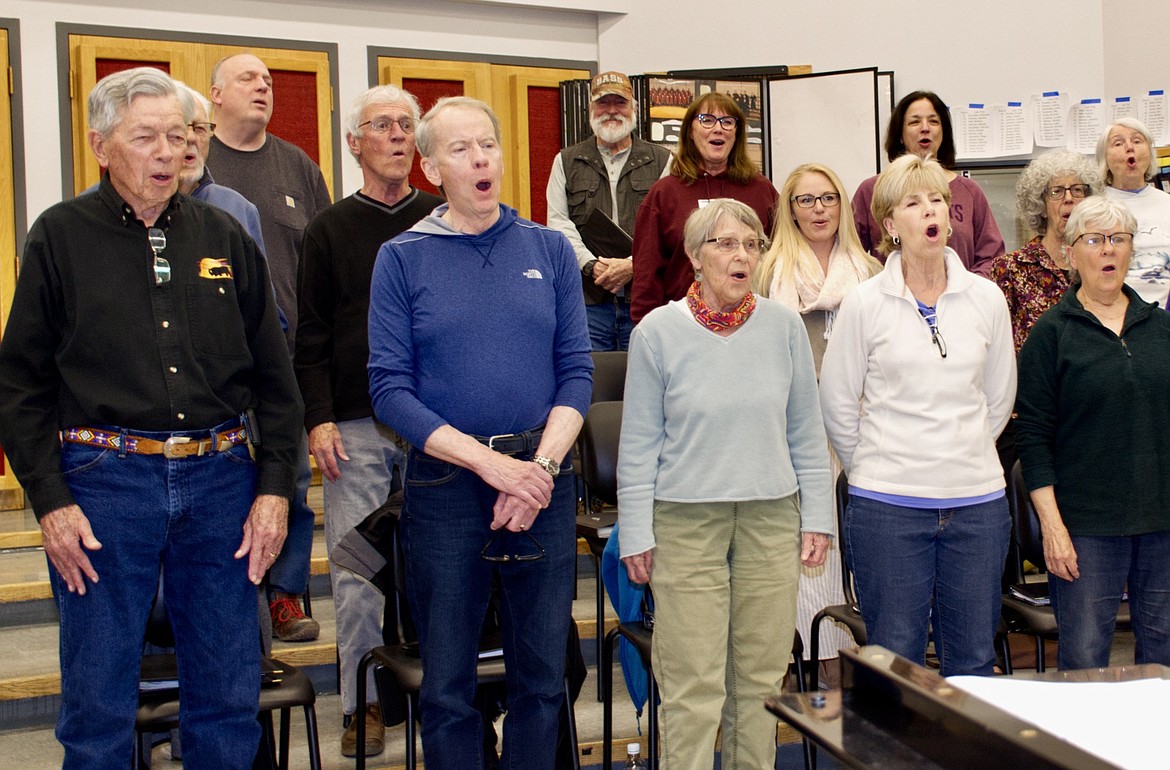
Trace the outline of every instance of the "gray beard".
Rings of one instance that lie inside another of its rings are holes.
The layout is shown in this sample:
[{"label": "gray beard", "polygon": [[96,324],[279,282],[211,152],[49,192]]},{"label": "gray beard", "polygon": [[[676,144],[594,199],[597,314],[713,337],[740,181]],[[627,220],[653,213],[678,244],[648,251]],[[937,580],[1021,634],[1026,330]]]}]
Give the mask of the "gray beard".
[{"label": "gray beard", "polygon": [[623,117],[619,117],[620,125],[612,127],[610,119],[604,118],[595,118],[590,121],[590,125],[598,139],[607,144],[615,144],[625,140],[632,133],[634,126],[634,121]]}]

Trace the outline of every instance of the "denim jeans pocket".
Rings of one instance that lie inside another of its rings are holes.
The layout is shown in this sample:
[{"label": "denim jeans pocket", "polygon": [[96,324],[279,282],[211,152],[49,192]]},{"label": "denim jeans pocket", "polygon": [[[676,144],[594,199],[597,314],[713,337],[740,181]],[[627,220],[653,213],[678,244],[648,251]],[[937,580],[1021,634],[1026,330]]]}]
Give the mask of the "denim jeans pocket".
[{"label": "denim jeans pocket", "polygon": [[443,485],[453,480],[462,469],[460,466],[429,456],[417,451],[411,451],[407,462],[406,483],[407,487],[435,487]]},{"label": "denim jeans pocket", "polygon": [[104,463],[107,459],[116,455],[116,451],[81,444],[65,443],[62,447],[62,455],[61,466],[63,477],[75,477]]},{"label": "denim jeans pocket", "polygon": [[226,459],[233,464],[245,466],[253,466],[255,463],[247,444],[241,444],[219,452],[218,454]]}]

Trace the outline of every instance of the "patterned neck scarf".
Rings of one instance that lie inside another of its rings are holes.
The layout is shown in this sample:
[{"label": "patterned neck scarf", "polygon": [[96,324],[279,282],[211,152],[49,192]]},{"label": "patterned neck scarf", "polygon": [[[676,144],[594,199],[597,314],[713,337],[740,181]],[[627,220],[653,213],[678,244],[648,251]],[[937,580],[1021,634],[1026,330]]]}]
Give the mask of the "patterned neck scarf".
[{"label": "patterned neck scarf", "polygon": [[737,327],[743,324],[750,316],[756,307],[756,298],[753,292],[748,292],[737,307],[730,311],[723,311],[715,310],[707,306],[701,296],[701,285],[699,281],[694,281],[688,291],[686,298],[690,310],[697,321],[706,328],[714,332],[718,332]]}]

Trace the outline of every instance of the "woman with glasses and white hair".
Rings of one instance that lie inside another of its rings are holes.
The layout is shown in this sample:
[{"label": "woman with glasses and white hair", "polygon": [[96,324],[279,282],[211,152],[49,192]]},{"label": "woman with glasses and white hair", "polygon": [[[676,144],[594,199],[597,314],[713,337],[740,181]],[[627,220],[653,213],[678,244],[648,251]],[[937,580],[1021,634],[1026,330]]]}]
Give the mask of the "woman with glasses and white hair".
[{"label": "woman with glasses and white hair", "polygon": [[1017,438],[1024,478],[1041,524],[1050,595],[1059,631],[1059,667],[1066,670],[1108,666],[1115,621],[1123,591],[1127,589],[1135,639],[1135,662],[1170,665],[1170,390],[1170,316],[1143,300],[1124,280],[1133,254],[1137,221],[1125,205],[1096,195],[1074,209],[1063,237],[1074,274],[1074,287],[1036,322],[1020,354]]},{"label": "woman with glasses and white hair", "polygon": [[636,323],[655,308],[685,297],[694,275],[684,244],[684,225],[691,212],[718,198],[731,198],[747,203],[770,232],[778,199],[776,188],[762,175],[747,151],[749,133],[745,115],[733,99],[719,92],[710,92],[695,99],[687,109],[682,121],[677,149],[671,161],[670,173],[653,184],[639,208],[635,224],[632,252],[634,272],[631,293],[631,317]]},{"label": "woman with glasses and white hair", "polygon": [[853,573],[869,643],[881,645],[921,665],[931,624],[942,674],[991,675],[995,660],[993,641],[1000,610],[1000,585],[1010,532],[1004,477],[994,443],[1009,418],[1015,394],[1016,374],[1009,315],[1002,292],[991,282],[967,271],[955,252],[947,246],[950,191],[946,174],[938,163],[909,153],[895,161],[879,178],[873,196],[873,215],[884,227],[885,269],[844,298],[821,370],[821,397],[826,430],[848,476],[850,501],[845,514],[843,540]]},{"label": "woman with glasses and white hair", "polygon": [[[761,262],[756,283],[760,295],[773,298],[800,314],[808,334],[818,378],[824,353],[841,300],[850,291],[882,269],[881,264],[863,249],[857,235],[850,203],[841,180],[833,170],[820,164],[804,164],[793,170],[783,186],[771,244]],[[831,547],[822,566],[802,569],[797,602],[797,627],[809,628],[815,614],[827,606],[843,603],[840,552]],[[853,644],[847,630],[834,624],[821,625],[821,682],[829,684],[838,681],[836,657],[840,648]],[[835,479],[841,468],[834,456],[830,474]]]},{"label": "woman with glasses and white hair", "polygon": [[1136,218],[1133,252],[1126,281],[1144,301],[1157,303],[1165,310],[1170,298],[1170,195],[1148,183],[1157,173],[1158,165],[1151,134],[1144,124],[1135,118],[1121,118],[1108,127],[1099,138],[1096,149],[1096,159],[1107,186],[1105,192],[1106,197],[1125,205]]},{"label": "woman with glasses and white hair", "polygon": [[749,205],[719,198],[688,216],[683,240],[695,278],[684,298],[653,310],[635,329],[631,340],[619,451],[618,480],[622,560],[633,583],[651,583],[655,600],[653,667],[662,698],[662,769],[711,770],[717,735],[722,727],[722,768],[770,770],[776,761],[776,719],[762,705],[764,698],[777,692],[787,668],[787,649],[793,637],[799,566],[821,564],[833,531],[828,451],[820,415],[812,352],[800,317],[779,303],[758,297],[750,290],[765,242],[759,219]]},{"label": "woman with glasses and white hair", "polygon": [[1021,174],[1016,189],[1018,216],[1035,235],[1022,249],[994,259],[990,277],[1003,290],[1011,314],[1014,345],[1019,350],[1036,319],[1059,300],[1070,284],[1068,260],[1063,241],[1066,224],[1074,208],[1088,196],[1102,192],[1101,174],[1090,160],[1081,154],[1064,149],[1053,149],[1033,160]]}]

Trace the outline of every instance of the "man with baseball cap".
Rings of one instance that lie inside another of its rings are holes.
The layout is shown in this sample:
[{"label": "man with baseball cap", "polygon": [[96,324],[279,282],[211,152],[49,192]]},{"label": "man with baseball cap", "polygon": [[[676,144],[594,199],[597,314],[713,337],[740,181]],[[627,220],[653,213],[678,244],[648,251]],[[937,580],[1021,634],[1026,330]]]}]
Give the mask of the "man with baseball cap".
[{"label": "man with baseball cap", "polygon": [[636,103],[628,76],[611,71],[596,75],[591,82],[590,124],[595,135],[560,152],[553,162],[547,189],[548,225],[564,233],[572,245],[581,271],[592,350],[626,350],[632,325],[629,313],[628,286],[633,270],[628,247],[620,253],[613,252],[613,223],[632,238],[636,212],[652,184],[668,171],[670,152],[636,137]]}]

